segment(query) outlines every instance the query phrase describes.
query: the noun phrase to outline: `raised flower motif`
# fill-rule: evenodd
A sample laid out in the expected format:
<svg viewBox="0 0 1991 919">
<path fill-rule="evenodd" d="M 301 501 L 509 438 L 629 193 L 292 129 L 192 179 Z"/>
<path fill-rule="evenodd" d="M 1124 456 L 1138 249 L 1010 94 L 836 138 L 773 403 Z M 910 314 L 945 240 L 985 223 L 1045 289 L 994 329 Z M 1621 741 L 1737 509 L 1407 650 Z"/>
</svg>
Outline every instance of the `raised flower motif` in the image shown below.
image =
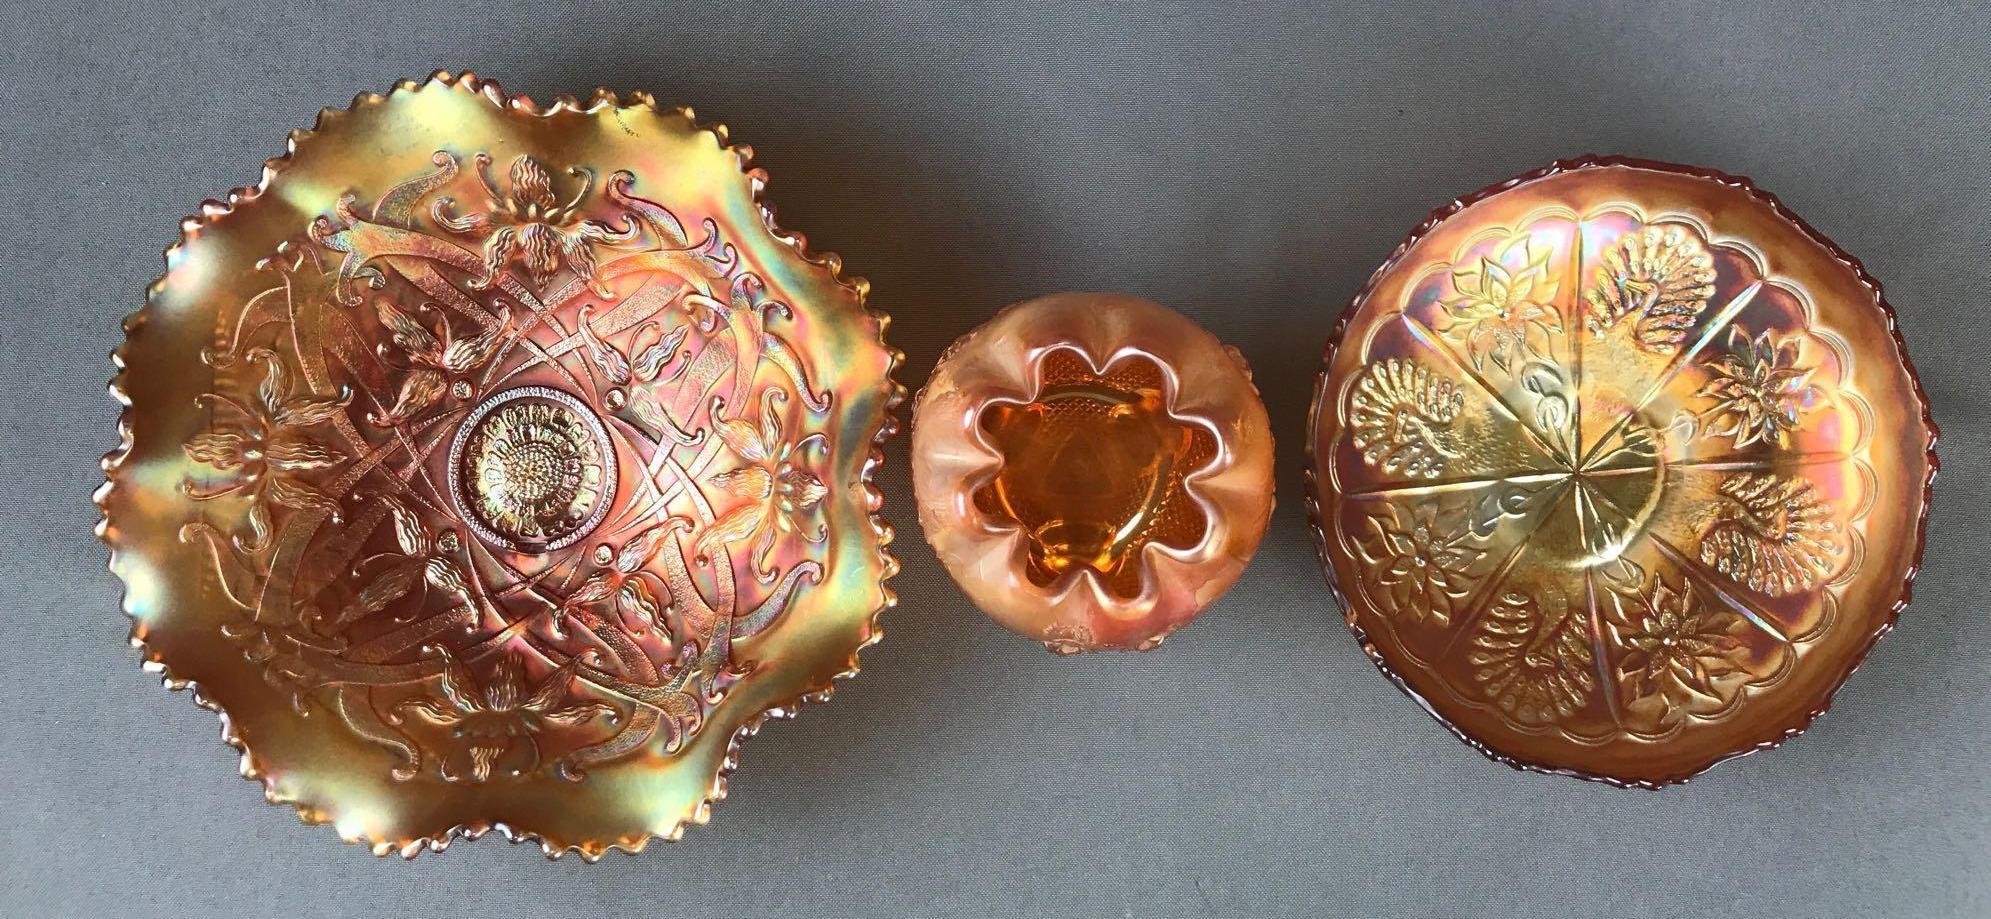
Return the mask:
<svg viewBox="0 0 1991 919">
<path fill-rule="evenodd" d="M 517 398 L 487 415 L 468 437 L 463 462 L 471 477 L 467 485 L 472 512 L 479 522 L 508 541 L 525 544 L 549 544 L 578 533 L 599 505 L 610 499 L 604 494 L 606 454 L 604 446 L 584 416 L 560 402 Z"/>
<path fill-rule="evenodd" d="M 645 569 L 656 556 L 662 543 L 686 523 L 681 517 L 669 524 L 653 527 L 630 539 L 618 549 L 612 549 L 606 544 L 596 547 L 595 561 L 599 567 L 554 610 L 556 619 L 571 611 L 612 599 L 623 628 L 640 633 L 648 630 L 657 623 L 662 606 L 655 591 L 646 579 Z M 671 596 L 666 586 L 663 596 Z"/>
<path fill-rule="evenodd" d="M 1078 654 L 1097 646 L 1096 639 L 1090 626 L 1082 623 L 1075 624 L 1057 623 L 1047 628 L 1044 633 L 1045 645 L 1052 653 L 1062 655 Z"/>
<path fill-rule="evenodd" d="M 600 701 L 564 704 L 579 657 L 570 658 L 526 693 L 522 662 L 515 652 L 500 653 L 489 682 L 481 686 L 470 669 L 444 647 L 433 648 L 443 663 L 439 695 L 409 697 L 395 706 L 389 720 L 399 724 L 409 711 L 445 728 L 465 743 L 468 760 L 468 774 L 451 773 L 446 762 L 443 775 L 446 779 L 482 782 L 489 778 L 497 761 L 523 743 L 524 761 L 510 770 L 515 775 L 526 775 L 540 767 L 540 749 L 536 737 L 550 727 L 574 727 L 602 715 L 614 716 L 614 707 Z"/>
<path fill-rule="evenodd" d="M 413 421 L 441 401 L 454 379 L 459 396 L 466 399 L 473 393 L 468 381 L 460 378 L 482 366 L 493 357 L 499 345 L 512 328 L 512 317 L 509 308 L 499 305 L 497 321 L 488 323 L 468 338 L 456 339 L 447 319 L 439 316 L 433 329 L 382 298 L 376 301 L 376 312 L 383 326 L 389 331 L 392 342 L 410 364 L 393 405 L 384 413 L 369 414 L 369 422 L 380 427 L 393 427 Z M 424 304 L 423 311 L 434 311 L 433 305 Z"/>
<path fill-rule="evenodd" d="M 716 421 L 715 430 L 720 439 L 745 464 L 708 478 L 709 483 L 746 500 L 712 523 L 697 542 L 698 553 L 709 556 L 716 548 L 743 540 L 751 540 L 756 576 L 771 581 L 775 573 L 764 564 L 778 534 L 798 532 L 811 542 L 821 542 L 828 535 L 821 526 L 813 531 L 804 529 L 799 518 L 821 502 L 828 490 L 817 476 L 795 464 L 802 445 L 822 441 L 820 432 L 793 443 L 784 437 L 780 406 L 787 400 L 781 390 L 770 388 L 763 393 L 759 427 L 739 417 Z"/>
<path fill-rule="evenodd" d="M 1759 444 L 1788 446 L 1788 434 L 1798 427 L 1801 414 L 1814 408 L 1820 397 L 1818 388 L 1809 383 L 1813 368 L 1800 366 L 1800 339 L 1796 336 L 1775 336 L 1769 330 L 1752 338 L 1739 324 L 1729 328 L 1727 351 L 1704 364 L 1712 375 L 1698 393 L 1717 402 L 1701 416 L 1710 419 L 1707 434 L 1731 437 L 1738 448 Z"/>
<path fill-rule="evenodd" d="M 239 471 L 231 483 L 210 490 L 188 483 L 185 491 L 197 501 L 241 493 L 250 497 L 250 539 L 236 541 L 244 550 L 259 550 L 267 545 L 272 532 L 271 506 L 319 511 L 337 519 L 338 502 L 307 481 L 307 474 L 333 466 L 348 458 L 344 452 L 313 439 L 306 430 L 333 418 L 350 402 L 350 392 L 342 388 L 336 396 L 294 392 L 283 360 L 267 348 L 251 351 L 250 360 L 264 364 L 266 373 L 253 399 L 246 402 L 218 392 L 204 393 L 199 401 L 230 411 L 238 421 L 194 436 L 182 446 L 188 458 L 223 471 Z"/>
<path fill-rule="evenodd" d="M 472 601 L 464 571 L 456 557 L 461 548 L 461 539 L 454 529 L 433 530 L 401 500 L 388 496 L 382 498 L 392 518 L 398 552 L 383 553 L 360 561 L 354 571 L 373 569 L 371 576 L 350 604 L 328 624 L 335 629 L 377 612 L 421 587 L 436 590 L 467 606 Z"/>
<path fill-rule="evenodd" d="M 1613 624 L 1622 653 L 1617 663 L 1624 695 L 1631 700 L 1652 699 L 1663 701 L 1662 720 L 1678 719 L 1696 705 L 1709 701 L 1724 702 L 1733 697 L 1737 682 L 1728 678 L 1743 673 L 1747 648 L 1740 637 L 1751 627 L 1743 617 L 1726 609 L 1708 606 L 1692 586 L 1684 581 L 1678 587 L 1655 575 L 1650 587 L 1617 590 L 1618 601 L 1614 606 Z"/>
<path fill-rule="evenodd" d="M 1456 295 L 1440 302 L 1446 316 L 1437 330 L 1450 339 L 1464 341 L 1475 368 L 1482 369 L 1488 359 L 1504 371 L 1512 371 L 1515 361 L 1526 358 L 1547 359 L 1553 338 L 1563 332 L 1561 315 L 1550 303 L 1558 285 L 1548 272 L 1549 249 L 1536 250 L 1529 236 L 1519 233 L 1501 246 L 1495 258 L 1481 257 L 1476 267 L 1454 268 L 1451 282 Z"/>
<path fill-rule="evenodd" d="M 594 172 L 581 167 L 571 167 L 568 174 L 581 180 L 581 188 L 565 203 L 554 194 L 551 177 L 542 165 L 527 154 L 516 157 L 510 167 L 509 190 L 501 191 L 489 172 L 493 159 L 486 153 L 476 155 L 477 172 L 487 194 L 486 210 L 458 217 L 452 214 L 454 199 L 437 199 L 432 214 L 439 224 L 456 234 L 490 234 L 483 245 L 484 274 L 469 283 L 479 289 L 490 287 L 513 260 L 521 262 L 535 284 L 541 286 L 564 265 L 603 298 L 612 294 L 597 278 L 598 264 L 591 247 L 596 242 L 621 243 L 634 239 L 640 230 L 633 225 L 618 231 L 601 222 L 577 219 L 582 205 L 593 190 Z"/>
<path fill-rule="evenodd" d="M 1430 617 L 1438 626 L 1449 624 L 1459 604 L 1470 594 L 1477 580 L 1470 570 L 1485 551 L 1470 544 L 1468 531 L 1462 526 L 1449 526 L 1440 522 L 1433 504 L 1417 504 L 1406 519 L 1404 508 L 1394 507 L 1389 517 L 1369 517 L 1373 543 L 1364 552 L 1373 552 L 1371 560 L 1375 579 L 1395 614 L 1418 618 Z M 1463 520 L 1463 514 L 1446 516 Z"/>
</svg>

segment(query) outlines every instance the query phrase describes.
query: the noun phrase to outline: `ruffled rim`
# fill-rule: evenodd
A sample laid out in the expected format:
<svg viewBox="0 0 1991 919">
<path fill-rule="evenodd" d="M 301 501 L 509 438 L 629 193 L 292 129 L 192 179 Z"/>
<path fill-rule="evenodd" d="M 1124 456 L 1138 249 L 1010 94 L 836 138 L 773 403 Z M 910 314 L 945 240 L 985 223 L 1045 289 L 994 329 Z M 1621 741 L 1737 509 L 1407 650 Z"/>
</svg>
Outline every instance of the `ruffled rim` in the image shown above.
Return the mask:
<svg viewBox="0 0 1991 919">
<path fill-rule="evenodd" d="M 707 823 L 712 805 L 726 798 L 728 777 L 738 768 L 741 746 L 771 719 L 793 719 L 804 704 L 828 702 L 838 682 L 858 675 L 861 651 L 883 639 L 880 616 L 898 601 L 887 581 L 901 570 L 889 547 L 896 534 L 882 516 L 884 497 L 874 481 L 888 440 L 899 431 L 897 413 L 908 392 L 895 378 L 905 355 L 885 341 L 890 316 L 868 305 L 869 282 L 843 274 L 841 257 L 829 252 L 811 253 L 804 234 L 779 228 L 774 209 L 762 195 L 770 178 L 765 168 L 751 167 L 752 147 L 729 142 L 729 130 L 720 123 L 699 123 L 691 107 L 676 107 L 697 133 L 712 135 L 720 148 L 735 155 L 767 232 L 804 261 L 825 270 L 834 282 L 853 293 L 866 315 L 877 323 L 877 342 L 888 358 L 884 381 L 888 390 L 878 431 L 859 473 L 866 514 L 877 538 L 882 602 L 867 617 L 864 639 L 850 652 L 846 667 L 824 683 L 748 717 L 730 736 L 723 758 L 706 792 L 665 833 L 649 832 L 603 844 L 562 841 L 494 821 L 463 823 L 432 835 L 400 839 L 378 839 L 362 834 L 345 840 L 366 844 L 377 857 L 396 853 L 409 860 L 426 851 L 444 852 L 455 839 L 475 840 L 496 829 L 511 843 L 537 842 L 550 860 L 571 852 L 591 864 L 609 852 L 639 853 L 654 839 L 677 841 L 687 825 Z M 257 184 L 231 190 L 224 198 L 203 200 L 196 214 L 182 219 L 179 238 L 163 252 L 169 272 L 178 252 L 220 219 L 262 196 L 304 144 L 359 106 L 381 104 L 396 95 L 441 86 L 475 95 L 504 111 L 546 118 L 564 112 L 592 114 L 605 109 L 663 109 L 650 94 L 638 91 L 623 96 L 602 87 L 585 104 L 565 94 L 542 106 L 527 96 L 506 94 L 497 83 L 466 71 L 459 75 L 440 69 L 424 81 L 403 80 L 386 93 L 360 93 L 347 108 L 322 108 L 312 128 L 289 132 L 285 152 L 264 162 Z M 131 399 L 125 389 L 126 352 L 153 315 L 153 300 L 168 277 L 164 273 L 147 287 L 146 304 L 123 320 L 124 339 L 109 356 L 116 369 L 108 391 L 119 404 L 119 445 L 100 460 L 106 481 L 92 495 L 100 514 L 95 533 L 109 548 L 109 570 L 120 579 L 121 546 L 110 530 L 110 503 L 119 483 L 118 473 L 133 446 Z M 167 690 L 190 690 L 193 702 L 219 716 L 222 741 L 238 753 L 241 777 L 262 783 L 267 804 L 292 807 L 306 825 L 331 825 L 334 820 L 305 802 L 281 799 L 256 767 L 254 757 L 225 709 L 193 681 L 176 678 L 167 664 L 148 649 L 135 620 L 129 641 L 140 654 L 142 671 L 158 674 Z M 131 616 L 128 584 L 119 606 Z"/>
</svg>

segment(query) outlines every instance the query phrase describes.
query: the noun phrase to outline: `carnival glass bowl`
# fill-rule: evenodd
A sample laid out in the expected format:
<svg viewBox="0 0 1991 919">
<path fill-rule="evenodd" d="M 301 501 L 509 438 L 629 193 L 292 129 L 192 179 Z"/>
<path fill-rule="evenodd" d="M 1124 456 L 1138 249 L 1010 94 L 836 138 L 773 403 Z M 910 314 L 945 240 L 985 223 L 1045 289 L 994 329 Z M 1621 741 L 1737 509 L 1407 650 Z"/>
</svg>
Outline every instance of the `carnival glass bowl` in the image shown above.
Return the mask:
<svg viewBox="0 0 1991 919">
<path fill-rule="evenodd" d="M 858 650 L 876 640 L 893 565 L 871 478 L 898 399 L 884 317 L 865 308 L 866 286 L 774 224 L 747 148 L 644 95 L 536 103 L 472 76 L 439 75 L 326 112 L 248 187 L 190 217 L 116 354 L 123 444 L 106 458 L 102 527 L 145 665 L 222 715 L 225 737 L 269 799 L 380 853 L 413 854 L 494 829 L 590 860 L 705 821 L 746 736 L 856 671 Z"/>
<path fill-rule="evenodd" d="M 1003 625 L 1059 653 L 1149 649 L 1202 612 L 1238 579 L 1263 536 L 1272 506 L 1272 440 L 1267 418 L 1242 357 L 1188 318 L 1157 304 L 1120 294 L 1065 292 L 1014 305 L 959 340 L 943 356 L 914 407 L 914 484 L 923 530 L 947 570 L 976 604 Z"/>
<path fill-rule="evenodd" d="M 1633 160 L 1590 158 L 1557 164 L 1475 194 L 1437 213 L 1390 256 L 1344 314 L 1321 369 L 1308 436 L 1310 510 L 1325 569 L 1363 646 L 1382 670 L 1462 738 L 1504 763 L 1630 785 L 1677 783 L 1725 758 L 1778 743 L 1810 723 L 1904 606 L 1919 559 L 1934 466 L 1934 427 L 1888 305 L 1859 264 L 1746 180 L 1698 169 Z"/>
</svg>

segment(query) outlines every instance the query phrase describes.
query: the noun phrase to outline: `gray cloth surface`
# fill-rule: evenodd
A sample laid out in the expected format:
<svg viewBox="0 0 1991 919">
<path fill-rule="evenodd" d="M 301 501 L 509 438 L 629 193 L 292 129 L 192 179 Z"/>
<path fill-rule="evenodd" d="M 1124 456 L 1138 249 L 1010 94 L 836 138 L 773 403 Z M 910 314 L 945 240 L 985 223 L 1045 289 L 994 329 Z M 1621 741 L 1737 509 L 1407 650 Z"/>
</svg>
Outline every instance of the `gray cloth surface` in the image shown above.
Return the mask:
<svg viewBox="0 0 1991 919">
<path fill-rule="evenodd" d="M 0 480 L 9 484 L 0 533 L 0 916 L 282 916 L 1189 915 L 1763 917 L 1981 916 L 1991 912 L 1991 631 L 1986 628 L 1985 310 L 1991 303 L 1991 11 L 1969 5 L 1536 2 L 1492 5 L 755 3 L 433 5 L 370 3 L 14 3 L 0 15 L 0 201 Z M 1156 654 L 1057 659 L 1001 630 L 966 603 L 923 543 L 909 504 L 903 437 L 883 477 L 905 567 L 885 639 L 833 701 L 750 741 L 730 799 L 684 842 L 591 867 L 489 839 L 414 861 L 376 860 L 264 803 L 217 740 L 215 719 L 138 672 L 93 527 L 97 456 L 114 444 L 105 358 L 183 216 L 203 198 L 242 184 L 320 109 L 439 67 L 470 68 L 538 98 L 610 85 L 693 104 L 756 148 L 784 220 L 873 282 L 915 386 L 945 345 L 1007 303 L 1056 289 L 1119 289 L 1177 306 L 1241 349 L 1256 370 L 1279 437 L 1279 512 L 1241 586 Z M 1752 176 L 1848 249 L 1885 282 L 1944 428 L 1944 472 L 1915 603 L 1819 724 L 1784 748 L 1724 765 L 1686 786 L 1651 794 L 1508 770 L 1459 743 L 1375 672 L 1344 629 L 1313 561 L 1300 508 L 1300 442 L 1309 385 L 1332 316 L 1408 230 L 1450 196 L 1586 150 L 1696 163 Z"/>
</svg>

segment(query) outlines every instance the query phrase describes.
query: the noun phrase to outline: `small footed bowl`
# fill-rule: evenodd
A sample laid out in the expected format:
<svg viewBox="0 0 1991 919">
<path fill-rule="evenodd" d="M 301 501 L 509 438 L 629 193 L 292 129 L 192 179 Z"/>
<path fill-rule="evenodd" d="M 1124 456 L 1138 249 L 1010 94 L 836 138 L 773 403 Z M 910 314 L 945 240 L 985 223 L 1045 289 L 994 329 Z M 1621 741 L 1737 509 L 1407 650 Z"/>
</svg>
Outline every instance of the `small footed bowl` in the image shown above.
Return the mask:
<svg viewBox="0 0 1991 919">
<path fill-rule="evenodd" d="M 1266 414 L 1242 357 L 1186 317 L 1156 304 L 1117 293 L 1061 293 L 1013 306 L 950 346 L 916 402 L 913 437 L 914 486 L 923 530 L 945 567 L 975 603 L 999 623 L 1060 653 L 1151 649 L 1221 596 L 1242 573 L 1265 531 L 1273 502 L 1273 443 Z"/>
</svg>

